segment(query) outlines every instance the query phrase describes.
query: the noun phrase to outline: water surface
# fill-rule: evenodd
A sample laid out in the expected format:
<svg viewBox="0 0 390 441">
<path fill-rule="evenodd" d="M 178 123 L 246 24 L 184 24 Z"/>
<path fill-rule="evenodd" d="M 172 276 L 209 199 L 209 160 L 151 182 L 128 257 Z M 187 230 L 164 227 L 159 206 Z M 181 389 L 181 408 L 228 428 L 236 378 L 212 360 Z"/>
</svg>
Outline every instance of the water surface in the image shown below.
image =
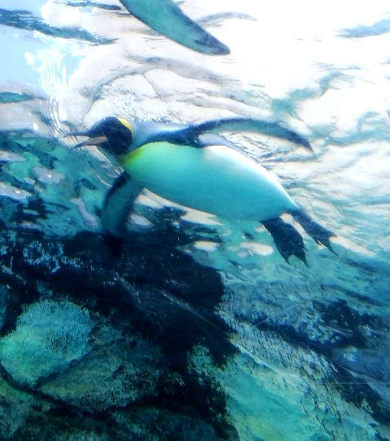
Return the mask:
<svg viewBox="0 0 390 441">
<path fill-rule="evenodd" d="M 211 348 L 199 341 L 182 344 L 192 373 L 218 387 L 224 394 L 223 418 L 232 428 L 232 439 L 255 440 L 349 440 L 390 439 L 389 332 L 390 272 L 389 258 L 390 154 L 390 51 L 389 15 L 387 1 L 358 5 L 352 1 L 315 4 L 304 1 L 258 4 L 250 0 L 181 1 L 182 10 L 230 48 L 231 54 L 214 58 L 188 49 L 154 32 L 132 16 L 116 1 L 96 2 L 2 0 L 0 12 L 0 28 L 2 67 L 0 74 L 0 203 L 1 209 L 4 300 L 3 347 L 22 335 L 23 324 L 37 314 L 49 314 L 45 300 L 53 301 L 68 319 L 88 323 L 83 307 L 107 321 L 105 338 L 93 336 L 96 345 L 113 340 L 112 353 L 120 360 L 122 340 L 107 336 L 112 330 L 110 302 L 98 312 L 65 289 L 50 275 L 67 262 L 57 256 L 75 257 L 75 248 L 58 251 L 55 244 L 64 244 L 86 231 L 97 237 L 100 230 L 99 215 L 104 196 L 121 170 L 93 147 L 82 151 L 69 149 L 78 140 L 64 137 L 67 132 L 87 128 L 105 116 L 114 115 L 137 119 L 187 123 L 237 115 L 283 122 L 309 139 L 315 154 L 266 136 L 232 133 L 229 138 L 244 148 L 248 154 L 278 176 L 289 193 L 316 221 L 335 233 L 333 254 L 305 235 L 309 267 L 294 259 L 289 266 L 279 255 L 270 236 L 258 223 L 234 223 L 178 207 L 149 193 L 141 195 L 128 227 L 139 244 L 140 256 L 173 249 L 172 265 L 195 265 L 219 271 L 221 297 L 194 303 L 196 286 L 179 302 L 166 287 L 167 315 L 179 320 L 187 314 L 203 325 L 212 316 L 211 336 L 221 335 L 231 343 L 219 365 Z M 81 360 L 95 367 L 86 354 L 103 350 L 82 348 L 69 353 L 60 368 L 54 361 L 38 382 L 26 380 L 12 362 L 3 373 L 2 393 L 12 405 L 11 394 L 30 394 L 11 431 L 1 422 L 5 438 L 24 436 L 28 429 L 41 431 L 46 417 L 62 432 L 91 433 L 91 439 L 105 439 L 95 427 L 102 408 L 109 418 L 115 418 L 115 434 L 101 431 L 109 439 L 122 439 L 137 432 L 130 421 L 124 430 L 117 413 L 124 412 L 140 390 L 131 395 L 127 382 L 112 388 L 113 402 L 105 407 L 84 397 L 75 378 L 83 372 L 84 385 L 91 380 Z M 62 422 L 43 412 L 41 418 L 32 412 L 30 400 L 47 399 L 40 406 L 54 409 L 53 396 L 67 410 L 87 412 L 91 427 L 77 423 L 61 429 Z M 146 359 L 125 365 L 129 376 L 144 362 L 153 379 L 157 369 L 153 363 L 175 339 L 168 331 L 153 349 L 142 339 L 136 358 L 144 349 Z M 213 434 L 202 426 L 215 418 L 201 414 L 187 424 L 202 431 L 198 438 L 212 439 Z M 122 364 L 110 358 L 96 375 L 98 385 L 115 381 L 104 374 Z M 17 297 L 15 279 L 24 275 L 31 294 Z M 14 256 L 24 256 L 28 271 L 10 261 L 11 241 L 15 245 Z M 143 439 L 159 439 L 173 427 L 166 422 L 158 434 L 138 435 Z M 95 249 L 93 239 L 77 240 L 82 252 Z M 29 251 L 34 240 L 47 245 L 44 252 Z M 52 381 L 54 373 L 66 385 L 61 393 Z M 26 349 L 25 363 L 43 367 L 42 360 L 32 360 Z M 79 270 L 92 274 L 96 255 L 90 253 L 90 267 Z M 149 287 L 158 275 L 144 268 Z M 20 355 L 21 348 L 11 345 L 11 361 Z M 147 297 L 145 317 L 155 313 Z M 17 322 L 24 304 L 32 308 Z M 165 225 L 171 233 L 153 234 Z M 124 280 L 130 266 L 122 265 Z M 76 365 L 73 376 L 67 369 Z M 3 350 L 2 365 L 8 359 Z M 0 419 L 8 415 L 3 408 Z M 62 314 L 55 312 L 53 322 Z"/>
</svg>

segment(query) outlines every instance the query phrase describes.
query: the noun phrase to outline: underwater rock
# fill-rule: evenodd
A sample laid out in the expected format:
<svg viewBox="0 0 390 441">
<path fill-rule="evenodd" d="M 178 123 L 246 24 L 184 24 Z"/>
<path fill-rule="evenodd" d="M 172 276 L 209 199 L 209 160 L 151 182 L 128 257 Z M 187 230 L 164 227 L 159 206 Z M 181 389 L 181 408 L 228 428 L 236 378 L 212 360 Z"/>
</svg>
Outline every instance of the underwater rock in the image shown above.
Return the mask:
<svg viewBox="0 0 390 441">
<path fill-rule="evenodd" d="M 61 302 L 44 301 L 31 305 L 19 316 L 15 330 L 0 340 L 0 362 L 12 378 L 18 383 L 32 387 L 49 376 L 57 374 L 64 370 L 73 362 L 84 356 L 89 350 L 88 340 L 93 324 L 87 311 L 69 302 Z"/>
<path fill-rule="evenodd" d="M 365 375 L 379 381 L 386 383 L 390 382 L 390 359 L 389 348 L 375 349 L 361 349 L 350 346 L 345 348 L 338 348 L 333 351 L 333 360 L 338 364 L 359 374 Z"/>
<path fill-rule="evenodd" d="M 365 349 L 348 346 L 349 347 L 338 348 L 332 351 L 333 362 L 357 378 L 356 383 L 365 383 L 381 398 L 376 403 L 383 412 L 385 417 L 390 417 L 390 389 L 389 385 L 390 379 L 390 360 L 389 347 L 384 347 L 376 349 Z"/>
<path fill-rule="evenodd" d="M 204 379 L 210 378 L 217 383 L 226 396 L 227 419 L 237 431 L 239 440 L 306 441 L 329 441 L 334 440 L 365 441 L 378 439 L 374 419 L 370 417 L 359 407 L 345 402 L 335 386 L 331 364 L 313 351 L 292 347 L 280 338 L 277 334 L 260 332 L 247 325 L 238 324 L 237 334 L 233 337 L 242 354 L 229 359 L 223 368 L 215 366 L 206 351 L 200 347 L 195 348 L 189 362 L 194 370 L 202 373 Z"/>
<path fill-rule="evenodd" d="M 1 439 L 12 439 L 21 427 L 25 425 L 27 419 L 31 419 L 39 415 L 44 410 L 49 410 L 52 406 L 26 392 L 24 392 L 13 387 L 2 378 L 0 378 L 0 429 Z"/>
<path fill-rule="evenodd" d="M 71 405 L 91 412 L 123 407 L 132 402 L 155 398 L 158 393 L 157 385 L 162 375 L 168 375 L 162 356 L 157 347 L 146 341 L 136 337 L 130 338 L 125 338 L 109 326 L 99 330 L 98 334 L 93 338 L 92 349 L 83 359 L 76 363 L 61 375 L 48 380 L 42 385 L 41 390 L 46 394 Z"/>
<path fill-rule="evenodd" d="M 1 239 L 2 266 L 8 270 L 0 273 L 0 280 L 10 286 L 13 296 L 5 296 L 4 336 L 0 341 L 0 374 L 10 387 L 32 397 L 33 405 L 45 406 L 50 412 L 37 415 L 28 408 L 26 412 L 28 423 L 21 422 L 17 432 L 20 439 L 62 439 L 54 435 L 55 427 L 60 428 L 61 435 L 79 438 L 87 433 L 104 433 L 110 439 L 158 439 L 164 431 L 168 439 L 187 439 L 191 431 L 204 439 L 220 439 L 235 431 L 225 419 L 225 399 L 213 382 L 201 378 L 197 373 L 188 371 L 188 352 L 196 345 L 206 346 L 216 364 L 221 365 L 236 350 L 228 341 L 228 326 L 213 312 L 223 293 L 221 277 L 215 270 L 199 265 L 189 256 L 175 250 L 173 244 L 184 245 L 191 239 L 167 226 L 142 233 L 131 232 L 126 236 L 123 258 L 115 260 L 99 235 L 84 232 L 72 238 L 46 236 L 37 231 L 18 230 L 16 241 L 13 230 L 7 230 Z M 114 420 L 113 411 L 123 415 Z M 138 414 L 136 421 L 131 418 Z"/>
<path fill-rule="evenodd" d="M 152 408 L 146 409 L 137 408 L 127 411 L 114 411 L 113 417 L 118 425 L 118 434 L 120 439 L 128 439 L 129 432 L 141 434 L 139 439 L 156 440 L 161 440 L 166 439 L 170 436 L 175 440 L 198 441 L 198 440 L 207 441 L 215 441 L 228 438 L 221 438 L 212 426 L 201 419 L 169 411 Z M 237 438 L 232 437 L 232 441 Z"/>
<path fill-rule="evenodd" d="M 8 302 L 9 304 L 10 288 L 5 285 L 0 285 L 0 331 L 2 329 L 7 310 Z"/>
</svg>

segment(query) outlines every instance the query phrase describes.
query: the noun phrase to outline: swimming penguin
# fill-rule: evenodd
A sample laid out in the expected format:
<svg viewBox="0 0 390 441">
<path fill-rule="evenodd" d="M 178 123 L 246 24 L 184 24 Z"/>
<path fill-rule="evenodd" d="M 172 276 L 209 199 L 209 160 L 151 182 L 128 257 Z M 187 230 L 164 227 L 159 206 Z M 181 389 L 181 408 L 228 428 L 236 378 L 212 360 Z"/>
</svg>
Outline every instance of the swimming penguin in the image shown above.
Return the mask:
<svg viewBox="0 0 390 441">
<path fill-rule="evenodd" d="M 120 0 L 124 7 L 133 15 L 154 30 L 167 37 L 189 48 L 199 52 L 211 55 L 226 55 L 230 53 L 229 48 L 214 37 L 183 13 L 179 7 L 171 0 Z"/>
<path fill-rule="evenodd" d="M 66 136 L 85 136 L 89 138 L 73 147 L 78 148 L 88 145 L 102 146 L 106 152 L 115 157 L 124 170 L 114 183 L 105 198 L 101 219 L 103 234 L 112 243 L 121 238 L 130 211 L 137 196 L 145 188 L 156 194 L 179 204 L 228 219 L 254 220 L 261 222 L 272 236 L 281 255 L 287 261 L 294 255 L 306 263 L 305 250 L 302 236 L 292 225 L 283 221 L 280 217 L 283 213 L 289 213 L 318 244 L 322 244 L 332 250 L 329 238 L 335 235 L 314 221 L 291 198 L 273 174 L 249 157 L 237 146 L 217 133 L 225 131 L 252 131 L 291 141 L 311 150 L 309 142 L 297 133 L 276 123 L 246 118 L 225 118 L 192 125 L 181 125 L 155 122 L 133 121 L 115 117 L 108 117 L 94 124 L 89 130 L 70 133 Z"/>
</svg>

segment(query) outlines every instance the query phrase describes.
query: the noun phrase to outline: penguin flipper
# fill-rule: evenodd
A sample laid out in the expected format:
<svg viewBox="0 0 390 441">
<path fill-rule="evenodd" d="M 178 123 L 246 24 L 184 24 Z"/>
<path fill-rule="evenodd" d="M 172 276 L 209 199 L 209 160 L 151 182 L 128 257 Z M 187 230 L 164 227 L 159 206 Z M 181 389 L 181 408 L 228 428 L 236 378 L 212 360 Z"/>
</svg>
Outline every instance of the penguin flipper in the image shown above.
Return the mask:
<svg viewBox="0 0 390 441">
<path fill-rule="evenodd" d="M 337 237 L 334 233 L 327 229 L 323 227 L 312 219 L 309 215 L 302 210 L 291 212 L 291 214 L 293 217 L 302 227 L 309 236 L 312 237 L 317 244 L 321 244 L 327 247 L 331 251 L 336 254 L 331 245 L 330 240 L 331 237 Z"/>
<path fill-rule="evenodd" d="M 121 253 L 122 242 L 122 238 L 126 222 L 135 200 L 142 189 L 133 182 L 130 176 L 127 172 L 123 172 L 114 182 L 107 194 L 104 201 L 101 217 L 102 234 L 106 244 L 111 250 L 115 256 L 119 257 Z"/>
<path fill-rule="evenodd" d="M 205 133 L 220 133 L 226 131 L 253 132 L 290 141 L 307 149 L 313 151 L 311 146 L 308 140 L 294 131 L 286 128 L 277 123 L 268 121 L 249 118 L 234 117 L 232 118 L 225 118 L 213 120 L 190 126 L 186 129 L 194 139 Z"/>
<path fill-rule="evenodd" d="M 230 53 L 229 48 L 214 37 L 183 13 L 179 7 L 171 0 L 121 0 L 121 2 L 128 11 L 137 18 L 159 33 L 189 48 L 199 52 L 211 55 L 226 55 Z"/>
<path fill-rule="evenodd" d="M 304 243 L 302 237 L 296 229 L 290 224 L 285 222 L 280 218 L 269 219 L 271 220 L 261 221 L 261 222 L 273 238 L 276 246 L 279 252 L 286 262 L 289 263 L 289 259 L 291 256 L 295 256 L 301 260 L 304 264 L 308 266 L 306 259 Z"/>
</svg>

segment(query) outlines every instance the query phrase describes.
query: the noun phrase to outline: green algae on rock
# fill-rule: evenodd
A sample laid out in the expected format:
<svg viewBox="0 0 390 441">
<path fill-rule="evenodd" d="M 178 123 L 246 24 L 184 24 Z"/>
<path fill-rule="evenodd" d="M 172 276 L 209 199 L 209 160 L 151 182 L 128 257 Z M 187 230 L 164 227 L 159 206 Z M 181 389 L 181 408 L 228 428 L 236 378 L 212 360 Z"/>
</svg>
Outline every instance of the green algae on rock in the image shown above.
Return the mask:
<svg viewBox="0 0 390 441">
<path fill-rule="evenodd" d="M 33 387 L 40 381 L 48 377 L 59 373 L 68 367 L 73 362 L 84 356 L 89 350 L 89 335 L 93 327 L 93 323 L 87 311 L 72 303 L 64 301 L 60 302 L 44 301 L 30 305 L 18 318 L 16 329 L 0 340 L 0 360 L 2 365 L 8 373 L 16 382 L 26 386 Z"/>
<path fill-rule="evenodd" d="M 76 363 L 60 376 L 49 379 L 42 385 L 41 390 L 49 396 L 90 412 L 98 412 L 113 408 L 119 408 L 143 399 L 151 399 L 157 397 L 157 385 L 162 375 L 168 375 L 163 362 L 161 354 L 157 347 L 146 341 L 136 337 L 130 338 L 124 338 L 119 332 L 115 332 L 110 326 L 99 330 L 99 335 L 92 344 L 92 349 L 83 359 Z"/>
</svg>

